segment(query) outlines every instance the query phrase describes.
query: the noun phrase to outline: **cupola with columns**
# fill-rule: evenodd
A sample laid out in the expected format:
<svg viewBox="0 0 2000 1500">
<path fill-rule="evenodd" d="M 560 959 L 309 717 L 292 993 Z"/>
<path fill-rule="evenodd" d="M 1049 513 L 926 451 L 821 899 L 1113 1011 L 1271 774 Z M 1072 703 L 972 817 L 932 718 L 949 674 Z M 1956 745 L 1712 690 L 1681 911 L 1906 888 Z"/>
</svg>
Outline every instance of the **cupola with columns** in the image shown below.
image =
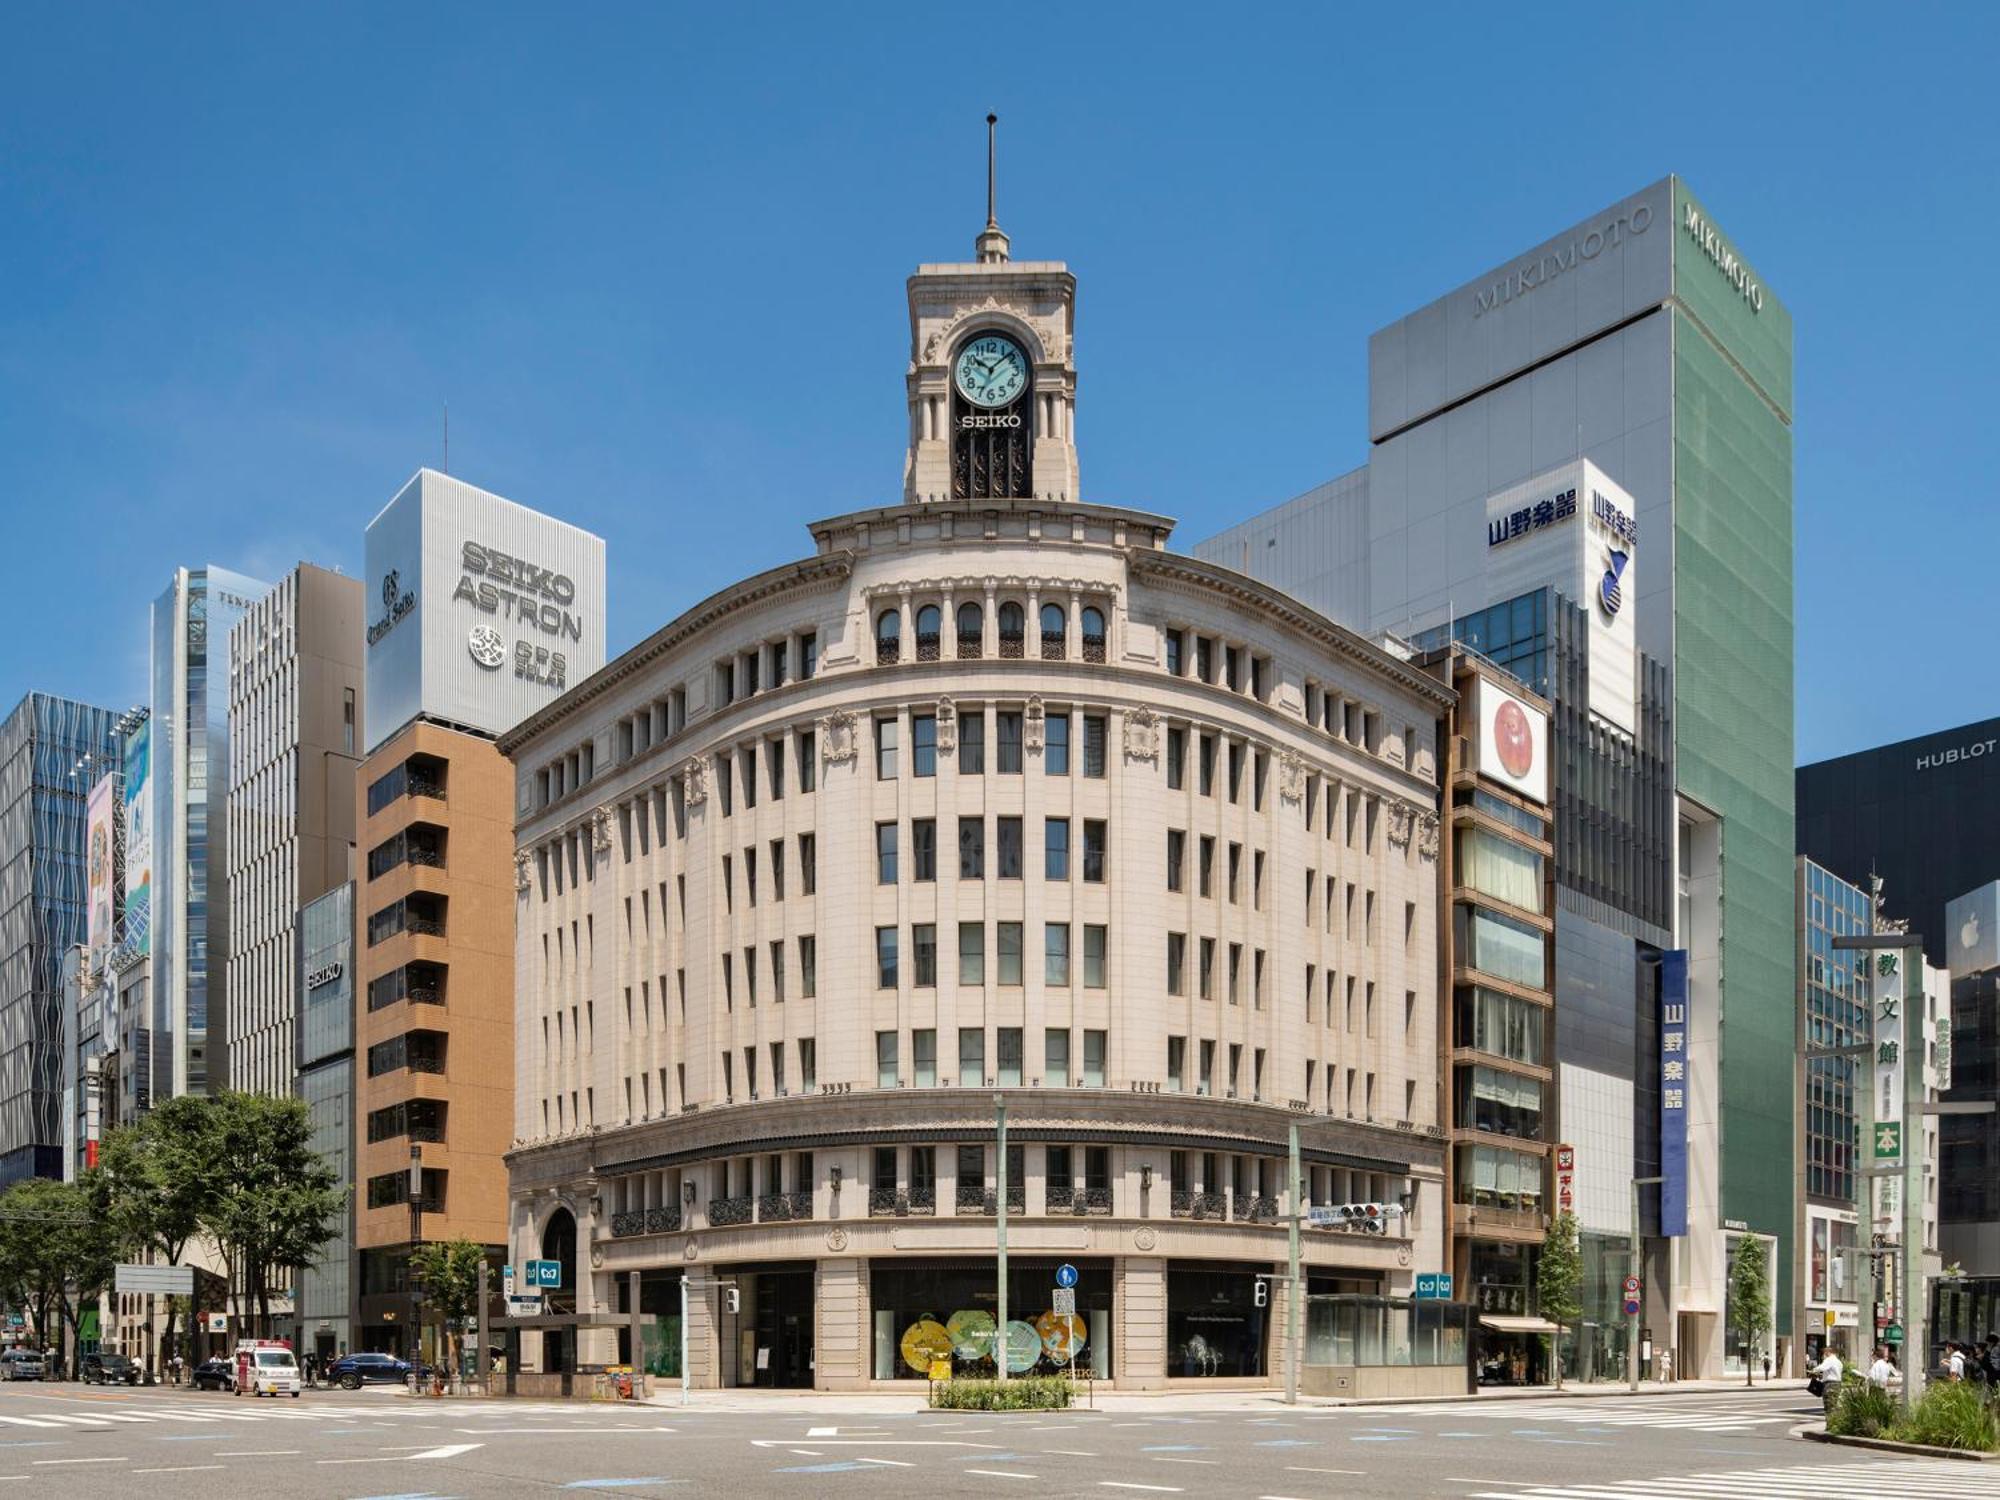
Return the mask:
<svg viewBox="0 0 2000 1500">
<path fill-rule="evenodd" d="M 970 263 L 922 264 L 907 282 L 912 352 L 906 379 L 910 425 L 903 494 L 907 503 L 973 499 L 1077 501 L 1078 466 L 1073 434 L 1076 382 L 1073 358 L 1075 279 L 1060 261 L 1015 262 L 995 216 L 994 117 L 989 115 L 988 216 Z"/>
</svg>

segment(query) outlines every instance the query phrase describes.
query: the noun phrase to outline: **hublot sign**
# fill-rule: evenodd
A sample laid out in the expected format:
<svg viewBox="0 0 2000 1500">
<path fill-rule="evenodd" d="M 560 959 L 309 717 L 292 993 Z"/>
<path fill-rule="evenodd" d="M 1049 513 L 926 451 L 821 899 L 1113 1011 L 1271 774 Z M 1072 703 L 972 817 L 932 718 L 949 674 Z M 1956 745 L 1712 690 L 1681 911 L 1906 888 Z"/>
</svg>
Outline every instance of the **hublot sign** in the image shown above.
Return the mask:
<svg viewBox="0 0 2000 1500">
<path fill-rule="evenodd" d="M 1915 766 L 1917 772 L 1941 768 L 1994 754 L 2000 740 L 1990 739 L 1983 741 L 1975 741 L 1963 746 L 1934 751 L 1917 756 Z"/>
</svg>

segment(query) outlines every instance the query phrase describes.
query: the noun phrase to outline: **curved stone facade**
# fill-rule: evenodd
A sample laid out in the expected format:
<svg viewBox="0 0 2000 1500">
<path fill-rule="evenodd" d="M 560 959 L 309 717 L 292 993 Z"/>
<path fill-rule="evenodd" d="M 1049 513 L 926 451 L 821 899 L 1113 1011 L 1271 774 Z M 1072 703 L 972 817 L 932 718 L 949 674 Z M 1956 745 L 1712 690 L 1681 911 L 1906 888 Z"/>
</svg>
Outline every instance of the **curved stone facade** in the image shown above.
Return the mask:
<svg viewBox="0 0 2000 1500">
<path fill-rule="evenodd" d="M 1241 575 L 1165 551 L 1164 519 L 1097 505 L 985 501 L 892 507 L 815 524 L 815 555 L 717 593 L 502 739 L 518 773 L 516 1133 L 510 1168 L 515 1264 L 537 1257 L 559 1207 L 576 1215 L 578 1253 L 554 1305 L 610 1315 L 639 1271 L 645 1310 L 676 1314 L 681 1271 L 736 1286 L 695 1292 L 689 1334 L 697 1384 L 808 1383 L 832 1389 L 916 1376 L 927 1324 L 954 1329 L 963 1357 L 992 1306 L 997 1204 L 996 1098 L 1006 1103 L 1012 1318 L 1038 1319 L 1056 1263 L 1081 1269 L 1082 1361 L 1129 1387 L 1280 1369 L 1282 1289 L 1257 1308 L 1255 1275 L 1284 1271 L 1288 1126 L 1299 1126 L 1308 1200 L 1408 1204 L 1392 1233 L 1305 1232 L 1311 1289 L 1408 1291 L 1413 1268 L 1438 1264 L 1444 1208 L 1438 1108 L 1437 723 L 1448 694 L 1428 676 Z M 618 1333 L 583 1333 L 575 1358 L 612 1359 Z"/>
</svg>

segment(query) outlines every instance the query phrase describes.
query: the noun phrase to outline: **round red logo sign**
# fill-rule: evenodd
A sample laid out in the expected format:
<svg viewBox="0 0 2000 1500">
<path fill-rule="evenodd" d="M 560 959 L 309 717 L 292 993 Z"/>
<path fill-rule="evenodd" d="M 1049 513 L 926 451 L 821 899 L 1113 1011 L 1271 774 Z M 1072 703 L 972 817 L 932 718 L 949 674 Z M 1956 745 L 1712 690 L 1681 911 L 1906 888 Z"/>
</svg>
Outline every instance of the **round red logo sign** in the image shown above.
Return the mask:
<svg viewBox="0 0 2000 1500">
<path fill-rule="evenodd" d="M 1531 727 L 1527 714 L 1519 704 L 1509 699 L 1502 702 L 1495 715 L 1495 740 L 1501 765 L 1508 775 L 1519 779 L 1528 775 L 1534 765 L 1534 751 Z"/>
</svg>

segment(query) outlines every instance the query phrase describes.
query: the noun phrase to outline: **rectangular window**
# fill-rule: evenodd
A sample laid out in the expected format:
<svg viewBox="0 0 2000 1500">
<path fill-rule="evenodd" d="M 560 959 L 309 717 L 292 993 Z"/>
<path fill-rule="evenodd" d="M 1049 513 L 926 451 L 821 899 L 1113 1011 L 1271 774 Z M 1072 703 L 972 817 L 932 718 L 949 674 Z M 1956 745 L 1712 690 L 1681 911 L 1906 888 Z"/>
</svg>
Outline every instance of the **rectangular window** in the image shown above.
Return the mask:
<svg viewBox="0 0 2000 1500">
<path fill-rule="evenodd" d="M 1198 789 L 1201 796 L 1212 796 L 1214 792 L 1217 746 L 1217 735 L 1205 733 L 1199 739 Z"/>
<path fill-rule="evenodd" d="M 1252 982 L 1253 1004 L 1255 1008 L 1262 1009 L 1264 1005 L 1264 979 L 1266 955 L 1264 950 L 1258 949 L 1253 952 L 1253 977 Z"/>
<path fill-rule="evenodd" d="M 984 1035 L 983 1028 L 961 1028 L 958 1033 L 959 1053 L 959 1082 L 961 1087 L 981 1087 L 986 1082 Z"/>
<path fill-rule="evenodd" d="M 1101 714 L 1086 714 L 1083 718 L 1083 775 L 1087 778 L 1103 779 L 1106 774 L 1108 725 L 1106 716 Z"/>
<path fill-rule="evenodd" d="M 876 928 L 876 941 L 878 965 L 878 987 L 886 989 L 896 989 L 898 981 L 898 931 L 894 926 L 882 926 Z"/>
<path fill-rule="evenodd" d="M 1070 1032 L 1066 1029 L 1047 1029 L 1045 1033 L 1045 1062 L 1043 1082 L 1048 1086 L 1055 1087 L 1068 1085 L 1070 1072 Z"/>
<path fill-rule="evenodd" d="M 1019 922 L 998 922 L 996 926 L 998 967 L 997 980 L 1001 986 L 1018 986 L 1022 984 L 1022 964 L 1023 924 Z"/>
<path fill-rule="evenodd" d="M 960 1190 L 983 1190 L 986 1180 L 985 1148 L 980 1145 L 962 1145 L 957 1148 L 956 1177 Z M 981 1071 L 983 1079 L 983 1064 Z"/>
<path fill-rule="evenodd" d="M 1263 883 L 1265 867 L 1265 852 L 1261 850 L 1253 851 L 1252 898 L 1253 908 L 1259 910 L 1263 908 Z"/>
<path fill-rule="evenodd" d="M 914 971 L 914 987 L 929 988 L 936 986 L 936 924 L 913 924 L 912 930 Z"/>
<path fill-rule="evenodd" d="M 1164 633 L 1165 643 L 1165 660 L 1166 670 L 1172 675 L 1180 677 L 1183 673 L 1183 632 L 1176 628 L 1169 629 Z"/>
<path fill-rule="evenodd" d="M 984 879 L 984 821 L 982 817 L 961 816 L 958 821 L 959 861 L 959 879 L 964 880 Z"/>
<path fill-rule="evenodd" d="M 959 923 L 959 983 L 964 986 L 979 986 L 984 984 L 984 926 L 980 921 Z"/>
<path fill-rule="evenodd" d="M 998 864 L 997 874 L 1000 879 L 1021 879 L 1023 875 L 1023 818 L 1016 816 L 1000 816 L 997 820 Z"/>
<path fill-rule="evenodd" d="M 897 744 L 898 722 L 893 716 L 875 719 L 876 764 L 878 780 L 891 780 L 897 778 Z"/>
<path fill-rule="evenodd" d="M 1203 636 L 1196 636 L 1196 675 L 1203 683 L 1211 683 L 1214 678 L 1214 639 Z"/>
<path fill-rule="evenodd" d="M 745 749 L 739 754 L 739 765 L 742 782 L 743 801 L 746 809 L 754 808 L 757 804 L 758 778 L 758 767 L 756 754 L 753 749 Z"/>
<path fill-rule="evenodd" d="M 817 1086 L 816 1067 L 816 1040 L 812 1038 L 803 1038 L 798 1041 L 799 1070 L 801 1092 L 808 1093 L 815 1091 Z"/>
<path fill-rule="evenodd" d="M 766 773 L 772 800 L 780 800 L 784 797 L 785 773 L 784 744 L 779 740 L 772 740 L 765 743 Z"/>
<path fill-rule="evenodd" d="M 1100 924 L 1088 924 L 1084 929 L 1083 983 L 1086 988 L 1102 989 L 1107 986 L 1108 927 Z"/>
<path fill-rule="evenodd" d="M 997 1053 L 997 1085 L 1005 1087 L 1020 1087 L 1023 1080 L 1023 1029 L 1016 1027 L 1000 1027 L 996 1031 Z"/>
<path fill-rule="evenodd" d="M 899 1082 L 898 1033 L 893 1030 L 884 1030 L 876 1032 L 877 1068 L 878 1073 L 877 1088 L 896 1088 Z"/>
<path fill-rule="evenodd" d="M 1213 1095 L 1214 1056 L 1215 1042 L 1211 1040 L 1202 1040 L 1199 1045 L 1199 1073 L 1198 1092 L 1205 1095 Z"/>
<path fill-rule="evenodd" d="M 1000 774 L 1020 774 L 1022 770 L 1022 733 L 1023 717 L 1020 711 L 996 711 L 997 751 L 997 769 Z"/>
<path fill-rule="evenodd" d="M 1185 995 L 1185 952 L 1186 938 L 1184 934 L 1169 932 L 1167 936 L 1167 967 L 1166 986 L 1168 995 Z"/>
<path fill-rule="evenodd" d="M 1230 904 L 1238 904 L 1243 850 L 1241 843 L 1232 841 L 1228 847 L 1227 886 L 1227 898 Z"/>
<path fill-rule="evenodd" d="M 808 679 L 816 674 L 818 657 L 816 632 L 804 632 L 799 637 L 799 678 Z"/>
<path fill-rule="evenodd" d="M 781 902 L 785 899 L 785 846 L 782 839 L 773 839 L 769 844 L 770 864 L 774 899 Z"/>
<path fill-rule="evenodd" d="M 1172 829 L 1167 831 L 1166 884 L 1168 891 L 1177 892 L 1184 888 L 1184 871 L 1186 834 L 1184 830 Z"/>
<path fill-rule="evenodd" d="M 1069 951 L 1070 929 L 1068 923 L 1046 923 L 1045 928 L 1045 984 L 1054 987 L 1067 987 L 1069 983 Z"/>
<path fill-rule="evenodd" d="M 934 1087 L 937 1081 L 936 1034 L 935 1028 L 921 1028 L 912 1031 L 914 1082 L 917 1087 Z"/>
<path fill-rule="evenodd" d="M 1204 937 L 1199 940 L 1199 965 L 1198 982 L 1200 999 L 1213 999 L 1214 958 L 1216 942 L 1214 938 Z"/>
<path fill-rule="evenodd" d="M 1227 799 L 1232 805 L 1240 802 L 1240 796 L 1245 747 L 1242 742 L 1232 740 L 1228 746 L 1227 765 L 1228 786 Z"/>
<path fill-rule="evenodd" d="M 808 896 L 816 894 L 816 834 L 799 834 L 799 869 L 802 894 Z"/>
<path fill-rule="evenodd" d="M 1186 1038 L 1181 1036 L 1168 1036 L 1167 1041 L 1167 1087 L 1170 1092 L 1185 1092 L 1185 1058 Z M 1177 1165 L 1183 1153 L 1175 1152 Z"/>
<path fill-rule="evenodd" d="M 1045 879 L 1052 881 L 1067 881 L 1069 877 L 1069 820 L 1065 818 L 1047 818 L 1045 822 Z"/>
<path fill-rule="evenodd" d="M 912 715 L 912 756 L 913 774 L 917 777 L 934 777 L 936 772 L 937 724 L 935 714 Z"/>
<path fill-rule="evenodd" d="M 920 882 L 932 882 L 936 880 L 936 820 L 929 818 L 912 820 L 912 880 Z"/>
<path fill-rule="evenodd" d="M 1543 858 L 1540 852 L 1515 844 L 1488 830 L 1476 827 L 1461 828 L 1454 841 L 1454 858 L 1458 883 L 1513 906 L 1538 913 L 1544 912 Z"/>
<path fill-rule="evenodd" d="M 878 872 L 878 885 L 895 885 L 898 877 L 897 862 L 898 828 L 894 822 L 884 822 L 876 824 L 876 841 Z"/>
<path fill-rule="evenodd" d="M 817 761 L 815 731 L 800 731 L 795 737 L 795 751 L 798 785 L 802 793 L 811 793 L 815 790 Z"/>
<path fill-rule="evenodd" d="M 799 939 L 801 996 L 805 998 L 816 998 L 816 936 L 803 934 Z"/>
<path fill-rule="evenodd" d="M 1546 987 L 1545 941 L 1542 932 L 1526 923 L 1481 909 L 1458 906 L 1453 913 L 1459 929 L 1460 948 L 1473 967 L 1501 979 L 1538 989 Z"/>
<path fill-rule="evenodd" d="M 1107 823 L 1103 820 L 1086 819 L 1084 823 L 1083 879 L 1087 883 L 1103 883 L 1106 878 L 1107 843 Z"/>
<path fill-rule="evenodd" d="M 1198 893 L 1203 898 L 1211 897 L 1213 893 L 1213 882 L 1215 847 L 1215 839 L 1211 836 L 1204 835 L 1199 838 Z"/>
<path fill-rule="evenodd" d="M 1228 1002 L 1232 1005 L 1239 1004 L 1243 949 L 1241 943 L 1231 942 L 1228 946 Z"/>
<path fill-rule="evenodd" d="M 1170 728 L 1167 732 L 1167 782 L 1169 789 L 1178 790 L 1184 788 L 1187 730 L 1178 728 Z"/>
<path fill-rule="evenodd" d="M 1068 776 L 1070 770 L 1070 737 L 1071 721 L 1067 713 L 1045 715 L 1045 735 L 1044 768 L 1048 775 Z"/>
<path fill-rule="evenodd" d="M 1455 993 L 1455 1045 L 1487 1052 L 1519 1062 L 1539 1066 L 1545 1062 L 1546 1012 L 1544 1008 L 1481 986 L 1461 987 Z"/>
<path fill-rule="evenodd" d="M 961 775 L 984 774 L 985 720 L 983 707 L 961 708 L 958 715 L 958 745 L 957 756 L 958 770 Z"/>
<path fill-rule="evenodd" d="M 1101 1029 L 1086 1029 L 1084 1033 L 1083 1082 L 1084 1087 L 1104 1087 L 1108 1046 L 1108 1033 Z"/>
</svg>

